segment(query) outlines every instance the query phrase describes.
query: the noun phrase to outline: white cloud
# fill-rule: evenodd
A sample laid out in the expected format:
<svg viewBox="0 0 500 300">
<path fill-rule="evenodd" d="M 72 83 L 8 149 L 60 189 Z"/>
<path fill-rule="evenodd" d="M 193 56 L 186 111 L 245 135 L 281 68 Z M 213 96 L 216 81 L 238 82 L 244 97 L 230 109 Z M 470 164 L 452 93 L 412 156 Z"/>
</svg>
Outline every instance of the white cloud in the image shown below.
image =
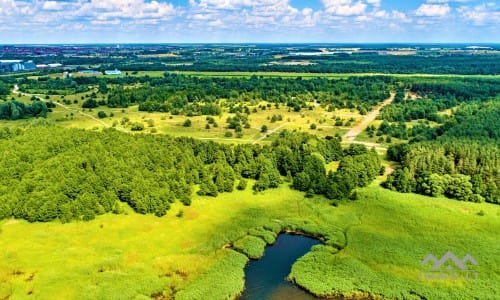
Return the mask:
<svg viewBox="0 0 500 300">
<path fill-rule="evenodd" d="M 366 0 L 367 3 L 372 5 L 376 7 L 379 7 L 381 4 L 381 0 Z"/>
<path fill-rule="evenodd" d="M 56 11 L 65 9 L 67 6 L 67 2 L 53 1 L 44 1 L 43 4 L 42 9 L 45 10 L 51 10 Z"/>
<path fill-rule="evenodd" d="M 462 18 L 466 20 L 471 22 L 476 25 L 496 24 L 500 24 L 500 5 L 492 2 L 491 2 L 473 7 L 464 6 L 458 7 L 457 11 Z"/>
<path fill-rule="evenodd" d="M 126 1 L 116 0 L 92 0 L 89 2 L 84 2 L 76 13 L 76 15 L 96 17 L 99 19 L 127 18 L 134 19 L 163 19 L 161 20 L 169 19 L 176 14 L 176 10 L 172 4 L 168 3 L 154 1 L 148 2 L 144 0 L 130 0 Z"/>
<path fill-rule="evenodd" d="M 342 16 L 347 16 L 360 15 L 364 14 L 368 5 L 362 1 L 358 1 L 354 2 L 351 0 L 322 0 L 323 4 L 324 4 L 326 13 Z"/>
<path fill-rule="evenodd" d="M 416 16 L 431 17 L 443 17 L 447 15 L 451 10 L 450 6 L 447 4 L 429 4 L 425 3 L 420 6 L 415 12 Z"/>
</svg>

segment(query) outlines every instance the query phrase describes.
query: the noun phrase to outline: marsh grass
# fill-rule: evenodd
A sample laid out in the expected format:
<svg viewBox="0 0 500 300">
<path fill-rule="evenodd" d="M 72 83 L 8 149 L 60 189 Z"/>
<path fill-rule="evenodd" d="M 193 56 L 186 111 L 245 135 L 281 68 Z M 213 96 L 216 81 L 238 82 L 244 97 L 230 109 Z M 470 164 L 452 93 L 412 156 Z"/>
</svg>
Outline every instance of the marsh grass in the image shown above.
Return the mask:
<svg viewBox="0 0 500 300">
<path fill-rule="evenodd" d="M 395 298 L 416 298 L 416 293 L 430 299 L 464 299 L 473 298 L 488 299 L 500 292 L 497 284 L 500 280 L 497 267 L 500 263 L 498 237 L 500 225 L 500 208 L 494 205 L 471 203 L 392 192 L 373 185 L 358 191 L 358 200 L 340 202 L 337 208 L 321 197 L 305 198 L 303 194 L 282 186 L 277 189 L 254 194 L 250 189 L 221 194 L 216 198 L 195 196 L 191 206 L 187 207 L 174 203 L 167 215 L 161 218 L 129 212 L 121 215 L 107 214 L 88 222 L 58 223 L 29 223 L 19 220 L 3 220 L 0 225 L 0 298 L 21 299 L 130 299 L 160 295 L 165 298 L 192 299 L 229 299 L 241 292 L 244 283 L 243 270 L 248 257 L 224 247 L 241 239 L 260 240 L 263 245 L 282 230 L 298 231 L 321 238 L 325 243 L 315 247 L 293 266 L 290 278 L 308 290 L 320 295 L 349 294 L 358 291 Z M 480 278 L 472 282 L 424 282 L 419 280 L 420 262 L 429 252 L 440 258 L 449 249 L 461 258 L 469 252 L 479 263 Z M 182 208 L 183 218 L 175 216 Z"/>
</svg>

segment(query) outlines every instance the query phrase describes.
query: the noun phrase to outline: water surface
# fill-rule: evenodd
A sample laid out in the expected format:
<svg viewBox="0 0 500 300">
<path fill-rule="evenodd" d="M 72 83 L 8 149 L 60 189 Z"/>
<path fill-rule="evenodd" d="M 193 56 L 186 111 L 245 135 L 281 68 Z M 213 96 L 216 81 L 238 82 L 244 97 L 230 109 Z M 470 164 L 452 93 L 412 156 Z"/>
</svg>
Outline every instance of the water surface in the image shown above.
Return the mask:
<svg viewBox="0 0 500 300">
<path fill-rule="evenodd" d="M 312 246 L 320 243 L 319 240 L 299 235 L 280 234 L 274 245 L 267 247 L 263 257 L 258 260 L 250 261 L 245 268 L 245 291 L 239 300 L 310 300 L 318 299 L 289 282 L 285 280 L 291 270 L 291 267 L 295 261 L 309 251 Z"/>
</svg>

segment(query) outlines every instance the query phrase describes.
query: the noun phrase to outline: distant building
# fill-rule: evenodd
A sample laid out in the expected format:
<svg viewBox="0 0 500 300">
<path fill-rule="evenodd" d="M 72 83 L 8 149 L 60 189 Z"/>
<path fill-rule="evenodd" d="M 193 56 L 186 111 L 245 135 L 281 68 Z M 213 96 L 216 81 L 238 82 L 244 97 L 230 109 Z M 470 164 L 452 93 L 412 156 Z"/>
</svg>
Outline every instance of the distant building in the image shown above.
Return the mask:
<svg viewBox="0 0 500 300">
<path fill-rule="evenodd" d="M 32 61 L 14 60 L 0 60 L 0 72 L 16 72 L 26 70 L 26 71 L 35 70 L 40 67 L 37 65 Z M 63 65 L 58 64 L 61 66 Z"/>
<path fill-rule="evenodd" d="M 24 70 L 24 65 L 22 60 L 0 60 L 0 72 L 15 72 L 19 71 Z"/>
<path fill-rule="evenodd" d="M 62 64 L 58 63 L 52 63 L 47 65 L 49 66 L 47 67 L 52 68 L 57 68 L 62 67 Z"/>
<path fill-rule="evenodd" d="M 101 72 L 94 70 L 83 70 L 79 71 L 80 74 L 91 75 L 102 75 L 102 72 Z"/>
<path fill-rule="evenodd" d="M 107 75 L 120 75 L 123 73 L 119 70 L 115 69 L 116 70 L 106 70 L 105 73 Z"/>
<path fill-rule="evenodd" d="M 29 60 L 31 61 L 24 62 L 24 70 L 36 70 L 37 68 L 37 66 L 33 61 Z"/>
</svg>

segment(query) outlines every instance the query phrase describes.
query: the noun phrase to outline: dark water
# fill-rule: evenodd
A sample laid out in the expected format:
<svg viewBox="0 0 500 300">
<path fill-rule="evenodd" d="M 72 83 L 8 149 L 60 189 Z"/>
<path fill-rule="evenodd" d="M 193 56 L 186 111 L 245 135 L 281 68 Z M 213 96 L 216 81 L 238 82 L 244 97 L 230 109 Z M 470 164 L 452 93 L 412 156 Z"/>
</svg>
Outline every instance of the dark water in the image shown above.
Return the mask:
<svg viewBox="0 0 500 300">
<path fill-rule="evenodd" d="M 266 248 L 264 255 L 261 259 L 249 262 L 245 270 L 245 290 L 239 300 L 311 300 L 316 298 L 286 280 L 286 278 L 291 271 L 291 267 L 295 261 L 309 251 L 312 246 L 321 243 L 318 240 L 303 236 L 295 235 L 282 234 L 278 236 L 275 244 Z"/>
</svg>

